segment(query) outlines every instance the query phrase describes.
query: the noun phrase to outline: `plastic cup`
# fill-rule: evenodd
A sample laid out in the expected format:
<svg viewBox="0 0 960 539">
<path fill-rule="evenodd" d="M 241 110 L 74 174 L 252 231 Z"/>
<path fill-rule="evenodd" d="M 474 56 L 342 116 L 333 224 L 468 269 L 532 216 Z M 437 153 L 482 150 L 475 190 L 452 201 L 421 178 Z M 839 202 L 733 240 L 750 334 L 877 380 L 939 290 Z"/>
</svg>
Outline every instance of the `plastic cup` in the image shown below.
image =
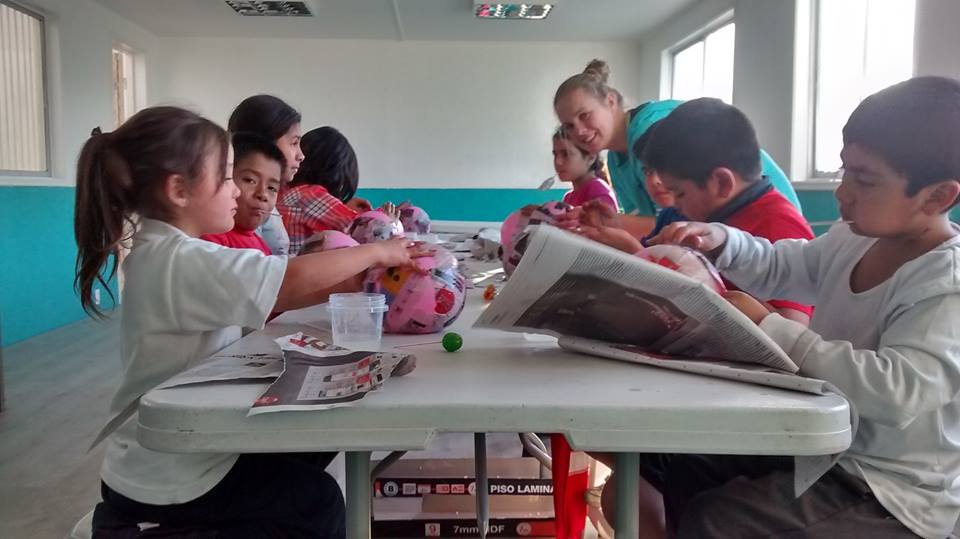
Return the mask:
<svg viewBox="0 0 960 539">
<path fill-rule="evenodd" d="M 385 296 L 381 294 L 365 293 L 342 293 L 330 295 L 329 302 L 333 340 L 333 344 L 347 349 L 361 351 L 376 351 L 380 349 L 382 335 L 383 315 L 388 309 Z"/>
</svg>

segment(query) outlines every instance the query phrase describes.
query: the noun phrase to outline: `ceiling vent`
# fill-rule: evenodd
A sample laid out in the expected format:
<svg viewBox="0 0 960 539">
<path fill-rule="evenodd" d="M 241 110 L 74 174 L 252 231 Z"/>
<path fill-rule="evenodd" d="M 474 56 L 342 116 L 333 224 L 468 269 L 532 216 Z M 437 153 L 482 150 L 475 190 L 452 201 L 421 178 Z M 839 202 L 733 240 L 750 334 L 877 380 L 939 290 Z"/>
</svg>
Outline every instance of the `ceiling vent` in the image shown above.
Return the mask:
<svg viewBox="0 0 960 539">
<path fill-rule="evenodd" d="M 553 4 L 504 3 L 496 3 L 474 2 L 474 13 L 477 18 L 486 19 L 511 20 L 543 20 L 550 14 Z"/>
<path fill-rule="evenodd" d="M 261 16 L 284 17 L 311 17 L 313 15 L 306 1 L 284 1 L 262 0 L 224 0 L 234 11 L 243 16 Z"/>
</svg>

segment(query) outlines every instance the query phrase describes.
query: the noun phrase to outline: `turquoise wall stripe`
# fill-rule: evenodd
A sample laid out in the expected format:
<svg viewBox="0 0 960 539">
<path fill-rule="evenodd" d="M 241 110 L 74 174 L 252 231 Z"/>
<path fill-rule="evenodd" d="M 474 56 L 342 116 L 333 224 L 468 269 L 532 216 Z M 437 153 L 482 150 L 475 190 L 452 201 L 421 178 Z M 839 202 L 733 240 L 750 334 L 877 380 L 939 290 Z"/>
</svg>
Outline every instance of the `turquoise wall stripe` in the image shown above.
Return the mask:
<svg viewBox="0 0 960 539">
<path fill-rule="evenodd" d="M 0 321 L 2 325 L 2 345 L 5 346 L 55 328 L 81 319 L 85 316 L 73 289 L 74 268 L 76 253 L 73 231 L 73 212 L 75 189 L 68 187 L 0 187 L 0 265 Z M 109 296 L 102 291 L 103 305 L 109 304 Z"/>
<path fill-rule="evenodd" d="M 379 188 L 358 189 L 358 196 L 369 199 L 375 207 L 389 200 L 398 203 L 408 200 L 427 211 L 431 218 L 437 220 L 488 221 L 501 221 L 518 208 L 526 204 L 538 204 L 562 198 L 566 190 L 555 189 L 546 191 L 531 189 L 431 189 L 418 188 L 402 189 Z"/>
<path fill-rule="evenodd" d="M 5 346 L 81 319 L 85 316 L 72 287 L 76 249 L 73 238 L 73 209 L 75 190 L 69 187 L 0 187 L 0 276 L 0 320 L 2 324 L 2 345 Z M 509 213 L 523 205 L 560 199 L 565 191 L 558 189 L 547 191 L 528 189 L 402 189 L 371 188 L 359 190 L 359 194 L 377 206 L 388 200 L 399 202 L 409 200 L 422 207 L 436 220 L 502 221 Z M 806 218 L 811 221 L 831 221 L 837 218 L 836 202 L 830 191 L 799 191 Z M 825 232 L 828 226 L 818 225 L 813 227 L 817 235 Z M 954 220 L 960 220 L 960 208 L 953 213 Z M 104 305 L 109 304 L 109 296 L 103 293 Z"/>
</svg>

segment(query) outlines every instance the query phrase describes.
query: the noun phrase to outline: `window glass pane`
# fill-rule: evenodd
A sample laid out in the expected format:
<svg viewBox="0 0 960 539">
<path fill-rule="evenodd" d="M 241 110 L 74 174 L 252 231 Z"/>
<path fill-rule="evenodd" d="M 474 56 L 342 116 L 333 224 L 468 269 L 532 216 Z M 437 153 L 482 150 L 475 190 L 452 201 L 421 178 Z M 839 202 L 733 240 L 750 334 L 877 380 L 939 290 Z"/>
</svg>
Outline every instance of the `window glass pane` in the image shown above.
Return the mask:
<svg viewBox="0 0 960 539">
<path fill-rule="evenodd" d="M 735 23 L 730 23 L 709 34 L 705 40 L 705 50 L 703 84 L 703 95 L 721 99 L 728 103 L 732 103 L 734 72 L 734 55 Z"/>
<path fill-rule="evenodd" d="M 914 0 L 820 0 L 818 14 L 816 108 L 814 122 L 814 172 L 817 176 L 834 174 L 840 167 L 839 153 L 842 148 L 842 128 L 849 116 L 863 98 L 885 87 L 910 77 L 913 69 Z"/>
<path fill-rule="evenodd" d="M 43 30 L 42 21 L 34 16 L 0 2 L 0 120 L 0 171 L 42 172 L 47 170 L 46 129 L 43 71 Z"/>
<path fill-rule="evenodd" d="M 702 96 L 703 84 L 704 41 L 699 41 L 674 54 L 672 94 L 673 99 L 686 100 Z"/>
</svg>

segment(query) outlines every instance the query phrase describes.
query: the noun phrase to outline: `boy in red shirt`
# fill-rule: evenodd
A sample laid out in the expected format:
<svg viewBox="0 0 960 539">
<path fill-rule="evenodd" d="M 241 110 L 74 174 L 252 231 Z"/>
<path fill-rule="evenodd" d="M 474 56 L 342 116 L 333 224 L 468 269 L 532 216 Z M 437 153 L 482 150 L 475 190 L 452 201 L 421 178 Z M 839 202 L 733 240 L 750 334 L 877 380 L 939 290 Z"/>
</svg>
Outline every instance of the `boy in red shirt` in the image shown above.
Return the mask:
<svg viewBox="0 0 960 539">
<path fill-rule="evenodd" d="M 757 136 L 747 117 L 737 108 L 713 98 L 700 98 L 683 103 L 657 125 L 643 151 L 642 159 L 650 171 L 656 172 L 662 182 L 674 195 L 676 208 L 691 221 L 720 222 L 774 242 L 781 239 L 812 239 L 814 235 L 806 220 L 790 202 L 777 191 L 761 173 Z M 585 228 L 584 235 L 629 252 L 640 251 L 640 242 L 617 230 Z M 808 324 L 813 307 L 793 302 L 769 298 L 758 298 L 768 302 L 769 308 L 789 319 Z M 736 289 L 735 283 L 725 282 L 729 288 Z"/>
<path fill-rule="evenodd" d="M 282 172 L 285 165 L 284 155 L 273 142 L 252 133 L 239 132 L 232 135 L 232 144 L 234 152 L 233 181 L 240 191 L 237 203 L 234 228 L 227 233 L 202 235 L 202 239 L 228 247 L 236 248 L 257 249 L 269 256 L 273 252 L 255 230 L 273 210 L 276 204 L 280 186 Z"/>
</svg>

